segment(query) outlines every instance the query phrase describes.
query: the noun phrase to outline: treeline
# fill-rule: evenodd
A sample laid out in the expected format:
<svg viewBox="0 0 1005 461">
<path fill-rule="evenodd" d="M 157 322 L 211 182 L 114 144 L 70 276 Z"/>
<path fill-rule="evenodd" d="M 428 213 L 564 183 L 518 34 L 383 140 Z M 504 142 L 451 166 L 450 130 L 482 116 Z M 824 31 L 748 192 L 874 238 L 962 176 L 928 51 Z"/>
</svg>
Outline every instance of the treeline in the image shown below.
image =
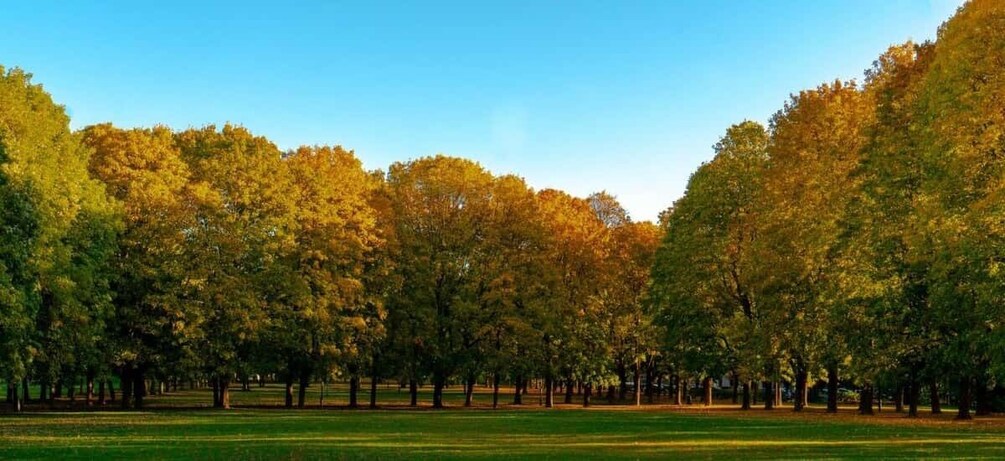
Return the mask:
<svg viewBox="0 0 1005 461">
<path fill-rule="evenodd" d="M 579 391 L 584 405 L 601 392 L 609 401 L 665 393 L 682 404 L 684 391 L 700 381 L 710 405 L 715 381 L 725 376 L 742 388 L 742 408 L 751 408 L 760 392 L 767 409 L 780 405 L 783 386 L 799 411 L 813 392 L 826 390 L 829 411 L 836 411 L 842 387 L 855 388 L 863 414 L 892 393 L 915 416 L 922 400 L 936 412 L 950 398 L 962 418 L 991 412 L 1005 376 L 1005 62 L 1005 2 L 974 0 L 941 27 L 937 42 L 894 46 L 876 61 L 861 83 L 837 81 L 794 95 L 766 126 L 747 121 L 731 127 L 715 147 L 716 156 L 693 173 L 685 195 L 661 216 L 660 225 L 633 221 L 612 196 L 602 192 L 581 199 L 557 190 L 533 190 L 517 176 L 494 175 L 470 160 L 438 156 L 392 164 L 386 171 L 366 171 L 352 152 L 336 146 L 306 146 L 284 153 L 267 139 L 232 125 L 175 131 L 165 127 L 125 129 L 103 124 L 72 132 L 66 112 L 21 70 L 0 70 L 0 372 L 10 403 L 18 409 L 35 384 L 42 390 L 33 400 L 52 402 L 63 389 L 83 384 L 86 403 L 104 403 L 107 385 L 119 385 L 118 405 L 139 408 L 153 383 L 203 383 L 213 389 L 213 406 L 229 407 L 231 386 L 265 375 L 286 385 L 286 406 L 305 405 L 305 390 L 314 383 L 349 382 L 349 404 L 357 407 L 362 382 L 369 382 L 372 407 L 380 380 L 406 385 L 416 406 L 419 386 L 432 385 L 433 406 L 442 407 L 444 387 L 463 385 L 469 405 L 475 383 L 490 383 L 497 405 L 501 385 L 512 386 L 516 404 L 532 380 L 541 382 L 547 407 L 561 389 L 566 403 Z"/>
<path fill-rule="evenodd" d="M 106 385 L 119 384 L 120 405 L 139 408 L 152 383 L 209 383 L 215 407 L 229 407 L 231 384 L 261 374 L 286 383 L 286 406 L 304 405 L 305 388 L 316 382 L 349 381 L 351 405 L 355 407 L 362 377 L 410 383 L 414 405 L 418 385 L 432 384 L 434 407 L 442 406 L 442 390 L 449 383 L 464 383 L 469 397 L 476 379 L 516 384 L 516 399 L 530 379 L 603 385 L 620 380 L 653 343 L 642 311 L 650 267 L 661 236 L 656 224 L 632 221 L 615 199 L 604 192 L 580 199 L 556 190 L 534 191 L 516 176 L 495 176 L 468 159 L 434 156 L 391 165 L 387 172 L 365 171 L 353 153 L 339 147 L 309 146 L 283 153 L 267 139 L 235 126 L 174 131 L 167 128 L 123 129 L 105 124 L 71 132 L 65 112 L 21 70 L 0 71 L 0 311 L 0 366 L 10 402 L 18 408 L 34 384 L 42 390 L 33 400 L 53 401 L 63 389 L 84 385 L 86 403 L 105 404 Z"/>
<path fill-rule="evenodd" d="M 761 386 L 767 408 L 777 404 L 778 382 L 793 386 L 795 410 L 805 406 L 809 387 L 826 380 L 829 411 L 836 411 L 840 383 L 860 389 L 860 412 L 872 414 L 876 395 L 893 394 L 916 416 L 922 395 L 937 413 L 946 396 L 952 397 L 961 419 L 992 412 L 994 395 L 1002 397 L 1005 374 L 1005 101 L 1005 1 L 972 0 L 940 28 L 937 42 L 894 46 L 877 59 L 862 83 L 837 81 L 795 94 L 765 127 L 751 121 L 732 126 L 716 147 L 716 156 L 693 173 L 685 194 L 664 217 L 666 236 L 653 270 L 653 300 L 660 306 L 659 321 L 666 333 L 664 356 L 679 369 L 696 376 L 718 377 L 728 373 L 743 383 L 743 408 L 750 408 L 752 389 Z"/>
</svg>

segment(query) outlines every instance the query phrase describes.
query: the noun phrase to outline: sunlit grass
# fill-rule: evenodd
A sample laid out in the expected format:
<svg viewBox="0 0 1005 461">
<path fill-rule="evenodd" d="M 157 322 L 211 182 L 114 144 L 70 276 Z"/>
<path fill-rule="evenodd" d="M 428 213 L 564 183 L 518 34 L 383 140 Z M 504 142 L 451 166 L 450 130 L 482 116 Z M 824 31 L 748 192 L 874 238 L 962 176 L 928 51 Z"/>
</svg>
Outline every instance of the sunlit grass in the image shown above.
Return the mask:
<svg viewBox="0 0 1005 461">
<path fill-rule="evenodd" d="M 49 412 L 0 417 L 0 459 L 41 458 L 66 458 L 247 459 L 279 458 L 284 459 L 468 458 L 511 459 L 515 457 L 613 459 L 690 457 L 709 458 L 832 458 L 1005 457 L 1005 427 L 999 424 L 944 423 L 922 424 L 900 423 L 900 419 L 879 423 L 874 419 L 816 414 L 793 416 L 790 411 L 743 413 L 734 411 L 705 413 L 663 410 L 635 411 L 566 408 L 554 410 L 397 410 L 377 411 L 252 409 L 127 412 Z"/>
</svg>

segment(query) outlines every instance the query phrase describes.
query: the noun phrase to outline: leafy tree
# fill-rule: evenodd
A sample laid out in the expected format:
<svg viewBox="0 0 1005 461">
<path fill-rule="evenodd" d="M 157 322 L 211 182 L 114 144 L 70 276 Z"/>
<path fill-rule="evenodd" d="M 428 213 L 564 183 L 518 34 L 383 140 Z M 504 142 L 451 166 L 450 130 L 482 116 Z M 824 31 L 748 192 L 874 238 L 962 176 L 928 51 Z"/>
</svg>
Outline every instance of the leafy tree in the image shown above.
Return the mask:
<svg viewBox="0 0 1005 461">
<path fill-rule="evenodd" d="M 485 228 L 490 218 L 490 205 L 493 177 L 481 167 L 472 161 L 442 156 L 435 156 L 392 165 L 387 180 L 392 206 L 399 252 L 395 266 L 401 281 L 401 287 L 390 306 L 396 329 L 394 333 L 406 343 L 404 353 L 413 357 L 408 364 L 415 380 L 419 368 L 428 370 L 434 387 L 433 404 L 435 408 L 443 407 L 442 393 L 449 377 L 469 363 L 468 351 L 481 341 L 477 295 L 477 269 L 484 259 Z"/>
<path fill-rule="evenodd" d="M 198 364 L 194 342 L 200 338 L 199 317 L 186 301 L 188 274 L 186 263 L 189 255 L 187 248 L 190 231 L 195 225 L 194 206 L 195 194 L 202 185 L 191 183 L 191 174 L 175 144 L 172 132 L 165 127 L 126 130 L 103 124 L 88 127 L 82 131 L 83 142 L 94 151 L 89 167 L 91 174 L 104 183 L 109 194 L 120 203 L 123 226 L 111 270 L 115 273 L 112 282 L 114 311 L 107 324 L 111 360 L 121 377 L 123 395 L 122 404 L 141 407 L 145 393 L 144 382 L 149 371 L 171 367 L 193 367 Z"/>
<path fill-rule="evenodd" d="M 595 387 L 610 383 L 613 365 L 609 347 L 610 329 L 601 296 L 608 283 L 604 263 L 609 251 L 608 242 L 610 234 L 589 200 L 577 198 L 557 190 L 547 189 L 538 193 L 541 217 L 551 238 L 546 251 L 547 264 L 555 274 L 547 279 L 554 280 L 545 312 L 534 318 L 535 329 L 539 335 L 540 369 L 544 379 L 545 406 L 552 406 L 555 380 L 563 376 L 585 383 L 587 398 Z"/>
<path fill-rule="evenodd" d="M 650 369 L 658 349 L 652 314 L 646 307 L 645 299 L 648 294 L 650 282 L 650 272 L 661 235 L 658 227 L 649 222 L 625 222 L 611 229 L 609 255 L 607 265 L 611 278 L 611 284 L 602 297 L 610 323 L 612 352 L 615 356 L 620 370 L 633 365 L 635 397 L 636 406 L 641 403 L 643 363 L 648 377 Z"/>
<path fill-rule="evenodd" d="M 69 129 L 69 119 L 63 107 L 56 104 L 40 85 L 32 84 L 30 75 L 18 69 L 7 70 L 0 67 L 0 194 L 5 206 L 3 214 L 4 226 L 0 265 L 0 288 L 3 319 L 0 323 L 0 351 L 3 359 L 0 369 L 13 392 L 11 402 L 20 409 L 21 398 L 17 396 L 17 383 L 24 379 L 39 352 L 37 344 L 51 338 L 52 330 L 39 332 L 36 324 L 40 313 L 45 315 L 89 318 L 101 309 L 89 303 L 102 297 L 100 283 L 74 289 L 74 283 L 84 281 L 86 271 L 93 268 L 75 259 L 73 229 L 108 206 L 99 183 L 90 179 L 87 173 L 88 151 Z M 69 349 L 61 351 L 62 362 L 77 351 Z"/>
<path fill-rule="evenodd" d="M 765 170 L 765 213 L 760 222 L 758 260 L 762 262 L 761 281 L 762 305 L 772 307 L 767 313 L 769 329 L 764 333 L 780 341 L 796 385 L 795 410 L 801 410 L 806 402 L 808 380 L 816 367 L 824 365 L 832 382 L 837 380 L 836 368 L 845 355 L 844 339 L 835 325 L 842 320 L 833 297 L 827 295 L 829 285 L 835 283 L 835 262 L 838 258 L 847 203 L 852 197 L 844 191 L 854 186 L 853 170 L 858 166 L 859 153 L 865 141 L 864 130 L 872 118 L 873 104 L 856 85 L 839 81 L 797 94 L 773 117 L 768 166 Z"/>
<path fill-rule="evenodd" d="M 918 83 L 926 68 L 932 46 L 908 44 L 889 48 L 867 73 L 865 90 L 875 104 L 875 119 L 866 129 L 867 140 L 861 151 L 861 161 L 854 174 L 859 189 L 852 191 L 857 198 L 849 202 L 848 217 L 845 221 L 847 236 L 842 248 L 831 296 L 843 302 L 837 313 L 846 320 L 833 326 L 846 337 L 850 354 L 849 369 L 863 387 L 861 412 L 872 412 L 872 394 L 884 374 L 890 373 L 909 382 L 911 388 L 917 391 L 920 372 L 925 362 L 932 364 L 930 351 L 940 342 L 927 321 L 926 259 L 909 249 L 917 226 L 915 206 L 922 177 L 921 164 L 912 130 Z M 836 383 L 831 380 L 828 409 L 836 412 Z M 940 369 L 929 367 L 934 377 L 942 373 Z"/>
<path fill-rule="evenodd" d="M 651 299 L 660 309 L 660 321 L 666 327 L 668 353 L 684 369 L 711 379 L 733 369 L 744 383 L 744 408 L 750 408 L 749 380 L 761 374 L 763 368 L 778 351 L 762 330 L 763 317 L 757 291 L 762 266 L 757 264 L 754 246 L 757 240 L 767 154 L 768 135 L 762 126 L 753 122 L 744 122 L 730 128 L 717 145 L 715 159 L 701 166 L 690 179 L 685 196 L 676 202 L 672 212 L 664 218 L 665 237 L 655 259 Z M 706 380 L 706 392 L 711 390 Z"/>
<path fill-rule="evenodd" d="M 351 406 L 355 406 L 360 374 L 371 357 L 370 351 L 383 334 L 383 307 L 381 298 L 367 288 L 367 276 L 377 250 L 382 244 L 375 212 L 369 201 L 380 183 L 366 172 L 354 154 L 339 147 L 302 147 L 286 157 L 295 189 L 297 229 L 295 235 L 295 284 L 299 289 L 289 309 L 280 310 L 280 320 L 273 325 L 273 334 L 283 338 L 278 346 L 286 352 L 287 376 L 298 375 L 300 382 L 298 406 L 304 406 L 304 392 L 313 374 L 320 372 L 326 376 L 327 367 L 337 362 L 344 364 L 352 385 L 350 393 Z"/>
<path fill-rule="evenodd" d="M 216 388 L 214 406 L 229 408 L 229 385 L 232 379 L 251 359 L 250 352 L 273 318 L 272 312 L 286 307 L 285 291 L 271 289 L 289 279 L 289 264 L 283 264 L 295 250 L 295 208 L 289 191 L 293 190 L 289 174 L 275 145 L 243 128 L 228 125 L 219 130 L 212 126 L 177 133 L 175 139 L 194 181 L 205 186 L 196 191 L 195 225 L 185 231 L 187 273 L 185 298 L 193 307 L 201 333 L 196 348 Z"/>
<path fill-rule="evenodd" d="M 484 259 L 477 269 L 480 330 L 477 366 L 468 369 L 466 401 L 470 405 L 473 377 L 480 367 L 492 375 L 493 387 L 493 407 L 498 405 L 500 380 L 507 375 L 513 376 L 517 386 L 518 398 L 522 381 L 536 369 L 535 355 L 539 341 L 535 327 L 536 321 L 546 309 L 555 277 L 547 265 L 545 251 L 549 242 L 536 195 L 520 177 L 505 175 L 493 180 L 490 220 L 485 228 Z"/>
<path fill-rule="evenodd" d="M 993 351 L 1001 349 L 1000 321 L 1003 316 L 998 296 L 1000 283 L 999 264 L 1001 174 L 1005 165 L 1000 159 L 1005 143 L 1005 114 L 1002 109 L 1005 85 L 1001 77 L 1005 69 L 1001 57 L 1005 52 L 1005 5 L 995 1 L 975 0 L 966 4 L 940 29 L 930 62 L 918 89 L 916 123 L 924 175 L 917 201 L 920 224 L 913 247 L 921 258 L 931 258 L 927 278 L 927 296 L 932 310 L 933 326 L 944 335 L 941 353 L 951 375 L 960 381 L 959 418 L 969 418 L 971 395 L 976 393 L 978 414 L 989 413 L 988 390 Z"/>
</svg>

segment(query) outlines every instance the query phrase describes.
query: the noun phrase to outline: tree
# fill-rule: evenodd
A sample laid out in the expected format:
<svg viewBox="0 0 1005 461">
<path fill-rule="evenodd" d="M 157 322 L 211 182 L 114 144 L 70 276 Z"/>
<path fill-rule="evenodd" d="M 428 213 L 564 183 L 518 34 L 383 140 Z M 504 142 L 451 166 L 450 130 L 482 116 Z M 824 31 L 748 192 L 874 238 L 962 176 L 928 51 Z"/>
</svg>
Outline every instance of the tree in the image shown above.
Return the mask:
<svg viewBox="0 0 1005 461">
<path fill-rule="evenodd" d="M 193 366 L 198 362 L 193 344 L 201 335 L 199 316 L 186 301 L 188 275 L 187 262 L 190 231 L 195 225 L 195 195 L 204 185 L 193 183 L 190 172 L 174 142 L 173 133 L 165 127 L 125 130 L 105 124 L 87 127 L 82 132 L 83 142 L 94 151 L 89 167 L 91 174 L 104 183 L 109 195 L 120 203 L 123 226 L 113 261 L 113 312 L 107 326 L 111 360 L 120 375 L 122 386 L 122 405 L 141 407 L 145 393 L 144 382 L 149 371 L 171 366 Z"/>
<path fill-rule="evenodd" d="M 852 173 L 858 164 L 860 151 L 865 142 L 864 129 L 872 119 L 873 103 L 853 84 L 838 81 L 796 94 L 773 118 L 768 165 L 765 171 L 765 213 L 760 222 L 758 260 L 762 262 L 761 281 L 762 305 L 772 306 L 767 315 L 774 330 L 766 333 L 780 340 L 796 385 L 795 410 L 800 411 L 805 404 L 808 382 L 815 368 L 822 365 L 828 369 L 829 380 L 836 382 L 838 365 L 846 354 L 843 337 L 836 326 L 842 319 L 834 297 L 828 296 L 829 286 L 835 282 L 835 272 L 848 202 L 854 198 L 845 192 L 856 183 Z"/>
<path fill-rule="evenodd" d="M 927 364 L 933 378 L 942 374 L 941 367 L 933 367 L 931 351 L 940 342 L 926 321 L 928 309 L 926 279 L 927 261 L 910 248 L 917 225 L 915 208 L 923 173 L 915 137 L 912 132 L 917 86 L 926 68 L 932 46 L 908 44 L 889 48 L 867 73 L 865 90 L 875 105 L 875 117 L 865 131 L 867 138 L 860 154 L 860 164 L 853 173 L 858 189 L 852 192 L 857 199 L 848 202 L 845 241 L 841 248 L 832 296 L 843 301 L 837 313 L 846 320 L 836 325 L 846 338 L 850 357 L 848 367 L 863 388 L 861 412 L 872 412 L 872 394 L 884 374 L 892 374 L 916 391 L 923 366 Z M 832 383 L 829 394 L 828 411 L 836 411 L 836 383 Z"/>
<path fill-rule="evenodd" d="M 402 283 L 390 306 L 395 325 L 406 349 L 403 353 L 414 358 L 405 365 L 412 370 L 427 369 L 434 385 L 433 408 L 443 408 L 442 393 L 449 377 L 467 364 L 469 349 L 478 346 L 479 335 L 476 269 L 485 258 L 484 247 L 485 231 L 489 216 L 493 177 L 475 162 L 451 157 L 437 156 L 392 165 L 387 179 L 399 249 L 398 260 L 394 264 Z"/>
<path fill-rule="evenodd" d="M 553 189 L 547 189 L 538 193 L 541 217 L 551 238 L 546 249 L 547 264 L 554 273 L 545 279 L 552 281 L 546 309 L 534 318 L 535 329 L 539 335 L 540 369 L 544 379 L 545 406 L 552 407 L 555 379 L 565 376 L 568 381 L 576 379 L 585 384 L 587 393 L 591 393 L 594 387 L 610 384 L 613 365 L 609 347 L 610 327 L 601 296 L 607 285 L 604 262 L 608 255 L 608 230 L 588 199 L 581 199 Z"/>
<path fill-rule="evenodd" d="M 545 251 L 549 242 L 537 197 L 521 178 L 507 174 L 493 180 L 490 208 L 490 220 L 485 227 L 484 258 L 477 268 L 479 319 L 482 328 L 478 335 L 479 347 L 474 351 L 482 356 L 480 360 L 474 360 L 466 375 L 466 404 L 470 404 L 473 381 L 480 367 L 491 374 L 493 385 L 493 408 L 498 405 L 500 380 L 507 375 L 513 376 L 519 394 L 522 381 L 536 369 L 535 357 L 539 342 L 536 329 L 537 320 L 546 309 L 555 279 L 547 264 Z"/>
<path fill-rule="evenodd" d="M 31 257 L 38 234 L 38 219 L 30 193 L 12 186 L 4 174 L 0 172 L 0 229 L 4 229 L 0 235 L 0 365 L 0 370 L 8 384 L 8 392 L 16 388 L 16 383 L 26 375 L 31 358 L 31 351 L 28 347 L 32 330 L 33 310 L 37 308 L 36 276 Z M 20 400 L 15 399 L 16 410 L 20 410 Z"/>
<path fill-rule="evenodd" d="M 953 376 L 959 380 L 959 419 L 970 418 L 971 389 L 976 394 L 978 414 L 989 412 L 987 398 L 992 356 L 987 352 L 1000 349 L 1001 304 L 997 299 L 1000 284 L 999 265 L 1001 174 L 1005 165 L 1000 159 L 1005 143 L 1005 114 L 1002 110 L 1005 85 L 1000 77 L 1005 70 L 1001 57 L 1005 48 L 1005 33 L 1001 26 L 1005 20 L 1005 5 L 995 1 L 975 0 L 966 4 L 940 30 L 930 63 L 919 85 L 916 110 L 918 141 L 924 175 L 917 201 L 920 226 L 913 247 L 931 262 L 927 275 L 928 298 L 934 327 L 944 336 L 941 353 Z"/>
<path fill-rule="evenodd" d="M 659 309 L 661 321 L 668 336 L 668 353 L 683 369 L 708 377 L 719 376 L 731 370 L 744 382 L 744 408 L 750 408 L 750 380 L 761 375 L 763 368 L 778 351 L 762 330 L 763 315 L 759 307 L 757 285 L 762 267 L 757 264 L 754 248 L 757 240 L 763 195 L 763 177 L 767 159 L 768 134 L 761 125 L 748 121 L 731 127 L 715 147 L 716 156 L 692 175 L 686 192 L 664 219 L 665 234 L 653 267 L 653 286 L 650 299 Z"/>
<path fill-rule="evenodd" d="M 280 311 L 280 320 L 272 324 L 273 335 L 283 338 L 277 346 L 285 351 L 288 377 L 298 376 L 300 383 L 298 406 L 304 407 L 304 392 L 313 374 L 320 372 L 325 376 L 328 367 L 337 361 L 344 364 L 351 381 L 350 400 L 354 407 L 361 372 L 371 358 L 371 351 L 383 334 L 383 300 L 368 288 L 368 276 L 382 242 L 377 222 L 377 215 L 370 202 L 379 183 L 375 177 L 367 173 L 353 153 L 338 147 L 302 147 L 286 156 L 286 161 L 291 173 L 297 203 L 294 264 L 295 284 L 299 289 L 288 308 Z"/>
<path fill-rule="evenodd" d="M 270 289 L 289 279 L 290 265 L 284 264 L 295 249 L 295 230 L 294 207 L 289 191 L 293 190 L 288 172 L 275 145 L 243 128 L 226 125 L 219 131 L 213 126 L 178 133 L 174 138 L 195 182 L 205 185 L 196 192 L 195 225 L 185 231 L 187 273 L 185 298 L 194 308 L 201 333 L 196 348 L 217 390 L 214 406 L 229 408 L 229 383 L 250 359 L 250 351 L 272 319 L 271 313 L 286 306 L 283 290 Z"/>
<path fill-rule="evenodd" d="M 649 222 L 624 222 L 611 229 L 610 244 L 610 255 L 607 261 L 607 270 L 611 272 L 611 284 L 602 297 L 611 327 L 611 343 L 616 359 L 622 369 L 626 366 L 633 366 L 635 397 L 635 405 L 641 405 L 643 363 L 651 365 L 658 348 L 654 331 L 652 312 L 645 307 L 650 283 L 650 272 L 661 235 L 658 227 Z"/>
<path fill-rule="evenodd" d="M 0 198 L 4 203 L 3 222 L 4 226 L 0 265 L 0 294 L 4 320 L 0 321 L 0 351 L 3 359 L 0 370 L 13 392 L 11 402 L 20 410 L 21 398 L 17 394 L 17 383 L 24 379 L 39 351 L 35 345 L 51 336 L 37 330 L 38 313 L 91 316 L 99 309 L 81 304 L 104 297 L 90 289 L 100 290 L 100 284 L 84 287 L 78 292 L 73 287 L 90 267 L 75 258 L 73 229 L 90 218 L 106 211 L 108 204 L 100 184 L 88 177 L 87 168 L 89 152 L 69 129 L 69 119 L 62 106 L 56 105 L 40 85 L 32 84 L 30 75 L 18 69 L 6 70 L 0 66 Z M 74 354 L 75 350 L 63 350 L 62 354 Z"/>
</svg>

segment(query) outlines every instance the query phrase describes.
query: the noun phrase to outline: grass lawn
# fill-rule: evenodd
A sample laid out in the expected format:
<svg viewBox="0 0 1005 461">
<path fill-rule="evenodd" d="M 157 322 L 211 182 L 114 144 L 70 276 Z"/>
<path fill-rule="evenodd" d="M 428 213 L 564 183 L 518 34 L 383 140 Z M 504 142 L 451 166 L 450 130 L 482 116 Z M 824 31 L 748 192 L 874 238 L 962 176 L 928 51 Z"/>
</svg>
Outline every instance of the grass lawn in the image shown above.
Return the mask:
<svg viewBox="0 0 1005 461">
<path fill-rule="evenodd" d="M 909 421 L 893 413 L 865 419 L 849 413 L 834 416 L 815 411 L 797 415 L 788 410 L 741 412 L 731 408 L 709 411 L 672 409 L 665 407 L 638 410 L 614 407 L 541 409 L 536 407 L 524 409 L 375 410 L 316 409 L 296 410 L 240 408 L 228 411 L 203 409 L 179 410 L 156 409 L 146 412 L 43 412 L 0 416 L 0 459 L 102 459 L 125 458 L 172 459 L 294 459 L 485 458 L 618 459 L 694 457 L 724 459 L 766 458 L 947 457 L 1005 458 L 1005 424 L 997 418 L 963 423 L 932 417 Z"/>
</svg>

